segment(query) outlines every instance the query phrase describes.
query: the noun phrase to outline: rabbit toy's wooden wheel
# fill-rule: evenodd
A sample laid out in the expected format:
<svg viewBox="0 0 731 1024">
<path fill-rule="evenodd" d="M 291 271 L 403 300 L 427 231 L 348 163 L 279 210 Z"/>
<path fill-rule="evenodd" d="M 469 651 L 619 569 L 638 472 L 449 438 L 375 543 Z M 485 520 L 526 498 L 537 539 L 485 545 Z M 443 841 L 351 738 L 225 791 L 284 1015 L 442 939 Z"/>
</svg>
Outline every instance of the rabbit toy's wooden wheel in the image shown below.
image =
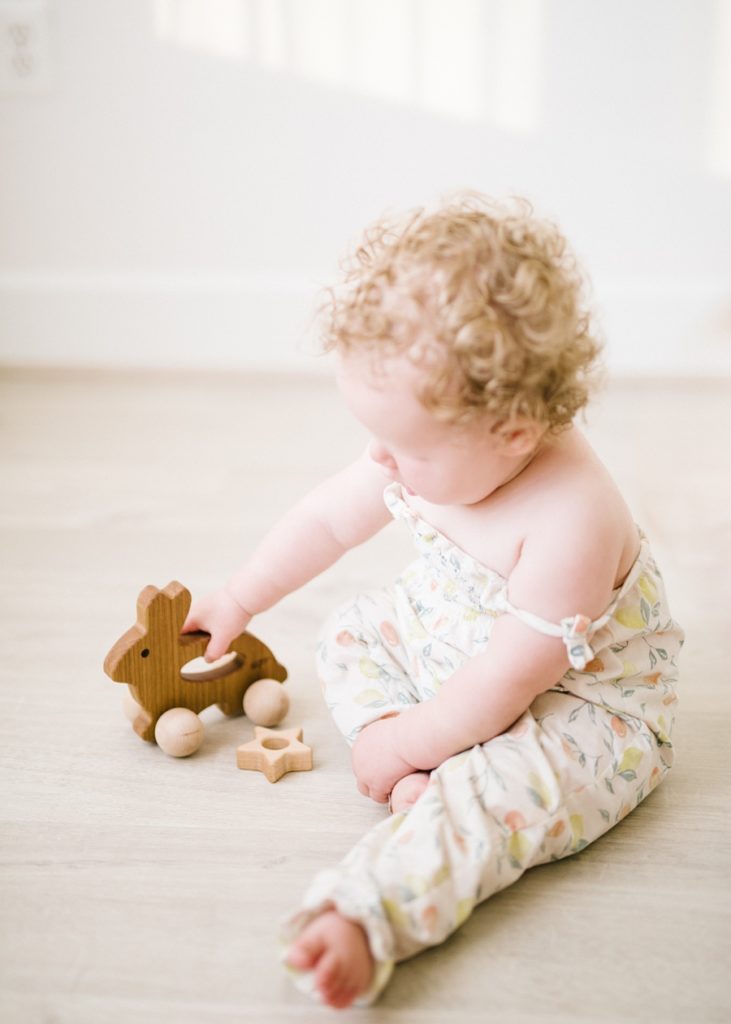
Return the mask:
<svg viewBox="0 0 731 1024">
<path fill-rule="evenodd" d="M 174 757 L 186 757 L 198 750 L 203 740 L 204 727 L 198 715 L 190 709 L 179 707 L 169 710 L 160 716 L 155 725 L 155 739 L 159 747 L 168 755 Z"/>
</svg>

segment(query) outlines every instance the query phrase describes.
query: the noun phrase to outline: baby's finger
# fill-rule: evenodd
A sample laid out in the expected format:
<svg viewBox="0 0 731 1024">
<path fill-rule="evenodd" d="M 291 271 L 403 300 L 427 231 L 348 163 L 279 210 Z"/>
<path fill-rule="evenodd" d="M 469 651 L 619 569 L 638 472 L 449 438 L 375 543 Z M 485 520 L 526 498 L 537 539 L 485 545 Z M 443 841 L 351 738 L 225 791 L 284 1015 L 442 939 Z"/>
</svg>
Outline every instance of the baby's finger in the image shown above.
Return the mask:
<svg viewBox="0 0 731 1024">
<path fill-rule="evenodd" d="M 204 653 L 205 660 L 210 663 L 215 661 L 222 657 L 227 652 L 228 644 L 223 642 L 215 637 L 212 637 Z"/>
</svg>

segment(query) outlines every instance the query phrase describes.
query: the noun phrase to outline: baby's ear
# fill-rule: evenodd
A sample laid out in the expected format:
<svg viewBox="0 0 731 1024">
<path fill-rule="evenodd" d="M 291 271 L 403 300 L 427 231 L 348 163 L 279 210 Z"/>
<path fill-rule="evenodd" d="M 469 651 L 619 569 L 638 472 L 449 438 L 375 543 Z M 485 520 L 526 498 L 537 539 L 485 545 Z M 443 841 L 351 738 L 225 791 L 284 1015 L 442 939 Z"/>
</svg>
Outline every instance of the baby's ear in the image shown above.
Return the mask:
<svg viewBox="0 0 731 1024">
<path fill-rule="evenodd" d="M 523 457 L 531 453 L 538 445 L 545 432 L 545 427 L 536 421 L 525 418 L 519 417 L 497 424 L 494 428 L 494 432 L 497 436 L 505 454 L 512 457 Z"/>
</svg>

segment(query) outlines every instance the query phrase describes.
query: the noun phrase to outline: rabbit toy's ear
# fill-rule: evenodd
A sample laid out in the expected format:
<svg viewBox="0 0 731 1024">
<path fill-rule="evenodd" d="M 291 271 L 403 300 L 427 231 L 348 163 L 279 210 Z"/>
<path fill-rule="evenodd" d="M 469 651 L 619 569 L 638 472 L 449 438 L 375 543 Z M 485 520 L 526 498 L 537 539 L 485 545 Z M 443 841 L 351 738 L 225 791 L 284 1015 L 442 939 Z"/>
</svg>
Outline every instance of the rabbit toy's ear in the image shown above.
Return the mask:
<svg viewBox="0 0 731 1024">
<path fill-rule="evenodd" d="M 147 585 L 140 593 L 138 597 L 136 606 L 137 610 L 137 624 L 141 626 L 147 627 L 153 614 L 151 608 L 157 597 L 161 593 L 158 588 L 152 585 Z"/>
<path fill-rule="evenodd" d="M 165 635 L 171 632 L 177 636 L 187 616 L 191 602 L 190 592 L 180 582 L 172 581 L 162 591 L 153 586 L 148 586 L 140 593 L 137 604 L 138 624 L 142 626 L 149 632 Z"/>
<path fill-rule="evenodd" d="M 177 632 L 179 633 L 188 615 L 192 600 L 190 592 L 180 583 L 176 581 L 172 581 L 165 588 L 162 593 L 170 600 L 171 614 L 176 627 Z"/>
</svg>

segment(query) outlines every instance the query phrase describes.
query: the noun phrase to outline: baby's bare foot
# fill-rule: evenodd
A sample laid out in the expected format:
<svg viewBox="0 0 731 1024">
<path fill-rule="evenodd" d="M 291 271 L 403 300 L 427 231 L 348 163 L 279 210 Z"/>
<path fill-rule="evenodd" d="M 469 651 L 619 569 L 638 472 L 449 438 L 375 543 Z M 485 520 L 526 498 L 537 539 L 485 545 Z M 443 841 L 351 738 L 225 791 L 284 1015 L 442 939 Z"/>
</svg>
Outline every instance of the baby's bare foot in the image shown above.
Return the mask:
<svg viewBox="0 0 731 1024">
<path fill-rule="evenodd" d="M 415 772 L 400 779 L 393 788 L 390 799 L 391 812 L 396 813 L 410 809 L 427 787 L 430 777 L 428 772 Z"/>
<path fill-rule="evenodd" d="M 370 987 L 373 975 L 374 962 L 364 930 L 360 925 L 342 916 L 335 910 L 324 913 L 313 920 L 302 932 L 289 950 L 286 962 L 296 969 L 313 971 L 316 989 L 325 1003 L 335 1008 L 345 1008 Z"/>
</svg>

